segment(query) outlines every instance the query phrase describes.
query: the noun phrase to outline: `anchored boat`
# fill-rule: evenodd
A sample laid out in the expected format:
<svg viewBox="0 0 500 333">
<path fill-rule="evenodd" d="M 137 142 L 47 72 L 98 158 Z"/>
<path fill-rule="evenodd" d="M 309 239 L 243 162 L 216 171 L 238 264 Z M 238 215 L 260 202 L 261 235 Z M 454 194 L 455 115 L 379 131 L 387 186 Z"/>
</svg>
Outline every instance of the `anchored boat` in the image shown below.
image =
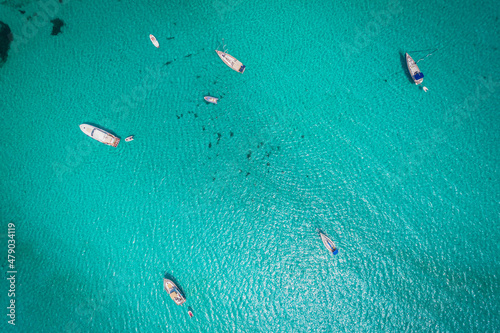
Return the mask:
<svg viewBox="0 0 500 333">
<path fill-rule="evenodd" d="M 423 82 L 423 80 L 424 74 L 420 72 L 419 68 L 416 63 L 408 53 L 406 53 L 405 56 L 408 70 L 413 80 L 417 85 Z"/>
<path fill-rule="evenodd" d="M 154 45 L 155 46 L 158 48 L 159 48 L 159 43 L 155 37 L 155 35 L 154 37 L 151 33 L 149 36 L 149 37 L 151 41 Z"/>
<path fill-rule="evenodd" d="M 245 67 L 242 63 L 232 56 L 228 54 L 218 50 L 215 50 L 216 52 L 224 63 L 231 68 L 236 71 L 240 73 L 242 73 L 245 71 Z"/>
<path fill-rule="evenodd" d="M 177 287 L 171 280 L 164 278 L 164 288 L 177 305 L 182 305 L 186 300 Z"/>
<path fill-rule="evenodd" d="M 213 103 L 213 104 L 217 104 L 218 100 L 219 99 L 211 96 L 205 96 L 204 98 L 206 102 Z"/>
<path fill-rule="evenodd" d="M 121 139 L 101 129 L 91 125 L 86 124 L 82 124 L 81 123 L 80 128 L 85 134 L 94 139 L 100 142 L 110 146 L 117 147 Z"/>
<path fill-rule="evenodd" d="M 128 137 L 124 140 L 127 142 L 133 141 L 134 140 L 134 136 L 132 135 Z"/>
<path fill-rule="evenodd" d="M 332 240 L 325 235 L 325 234 L 318 230 L 318 232 L 322 240 L 325 247 L 331 252 L 335 255 L 338 253 L 338 249 L 335 246 Z"/>
</svg>

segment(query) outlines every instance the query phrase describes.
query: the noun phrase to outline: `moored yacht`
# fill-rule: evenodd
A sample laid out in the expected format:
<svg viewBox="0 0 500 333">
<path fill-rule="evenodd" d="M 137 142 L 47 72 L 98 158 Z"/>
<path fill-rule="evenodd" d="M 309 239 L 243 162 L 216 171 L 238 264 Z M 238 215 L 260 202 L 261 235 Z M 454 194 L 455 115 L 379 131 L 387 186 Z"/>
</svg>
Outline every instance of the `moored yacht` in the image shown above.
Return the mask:
<svg viewBox="0 0 500 333">
<path fill-rule="evenodd" d="M 242 73 L 245 71 L 245 67 L 242 63 L 232 56 L 224 52 L 217 50 L 215 50 L 216 52 L 224 63 L 231 68 L 236 71 L 240 73 Z"/>
<path fill-rule="evenodd" d="M 408 70 L 413 80 L 417 85 L 423 82 L 423 80 L 424 74 L 420 71 L 418 66 L 411 56 L 407 53 L 405 55 Z"/>
<path fill-rule="evenodd" d="M 91 125 L 86 124 L 82 124 L 81 123 L 80 128 L 85 134 L 94 139 L 100 142 L 110 146 L 117 147 L 121 139 L 101 129 Z"/>
<path fill-rule="evenodd" d="M 186 300 L 177 287 L 171 280 L 164 278 L 164 288 L 177 305 L 182 305 Z"/>
</svg>

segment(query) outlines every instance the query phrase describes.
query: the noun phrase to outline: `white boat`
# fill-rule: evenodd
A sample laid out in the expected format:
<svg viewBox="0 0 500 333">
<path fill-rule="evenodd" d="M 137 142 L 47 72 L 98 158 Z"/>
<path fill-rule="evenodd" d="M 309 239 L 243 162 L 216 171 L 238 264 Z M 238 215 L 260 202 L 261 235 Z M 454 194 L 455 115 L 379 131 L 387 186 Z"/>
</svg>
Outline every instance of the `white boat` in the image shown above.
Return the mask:
<svg viewBox="0 0 500 333">
<path fill-rule="evenodd" d="M 318 230 L 320 236 L 322 240 L 325 247 L 331 252 L 335 255 L 338 253 L 338 249 L 335 246 L 333 242 L 333 241 L 320 231 Z"/>
<path fill-rule="evenodd" d="M 408 53 L 406 53 L 405 56 L 408 70 L 413 80 L 417 85 L 423 82 L 423 77 L 424 77 L 423 73 L 420 72 L 419 68 L 416 63 Z"/>
<path fill-rule="evenodd" d="M 127 142 L 133 141 L 134 140 L 134 136 L 133 135 L 128 137 L 124 140 Z"/>
<path fill-rule="evenodd" d="M 186 300 L 177 287 L 171 280 L 164 278 L 164 288 L 177 305 L 182 305 Z"/>
<path fill-rule="evenodd" d="M 81 123 L 80 128 L 85 134 L 94 139 L 107 145 L 114 146 L 112 147 L 117 147 L 121 139 L 101 129 L 91 125 L 86 124 L 82 124 Z"/>
<path fill-rule="evenodd" d="M 151 33 L 149 36 L 149 37 L 151 41 L 154 45 L 155 46 L 158 48 L 159 48 L 159 43 L 155 37 L 155 35 L 154 37 Z"/>
<path fill-rule="evenodd" d="M 211 96 L 206 96 L 204 97 L 205 101 L 206 101 L 210 103 L 217 104 L 218 100 L 219 99 Z"/>
<path fill-rule="evenodd" d="M 225 64 L 234 70 L 240 73 L 242 73 L 245 71 L 245 67 L 242 63 L 232 56 L 228 54 L 218 50 L 215 50 L 216 52 Z"/>
</svg>

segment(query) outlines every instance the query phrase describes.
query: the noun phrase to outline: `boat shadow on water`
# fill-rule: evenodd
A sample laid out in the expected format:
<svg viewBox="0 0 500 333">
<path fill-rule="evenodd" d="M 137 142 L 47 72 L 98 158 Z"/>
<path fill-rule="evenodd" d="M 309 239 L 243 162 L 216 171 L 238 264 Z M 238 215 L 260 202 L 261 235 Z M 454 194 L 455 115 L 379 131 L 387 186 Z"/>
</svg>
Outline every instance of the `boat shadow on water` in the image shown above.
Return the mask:
<svg viewBox="0 0 500 333">
<path fill-rule="evenodd" d="M 164 275 L 164 279 L 165 278 L 172 281 L 176 286 L 187 301 L 187 299 L 186 294 L 184 292 L 182 288 L 178 282 L 172 275 L 165 271 Z"/>
</svg>

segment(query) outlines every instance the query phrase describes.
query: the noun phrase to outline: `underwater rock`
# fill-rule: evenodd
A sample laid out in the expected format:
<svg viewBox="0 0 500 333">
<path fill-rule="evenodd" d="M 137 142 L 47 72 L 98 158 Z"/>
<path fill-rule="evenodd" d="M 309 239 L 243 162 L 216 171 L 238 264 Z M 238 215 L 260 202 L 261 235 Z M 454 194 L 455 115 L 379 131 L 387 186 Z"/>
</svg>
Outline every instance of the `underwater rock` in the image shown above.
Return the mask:
<svg viewBox="0 0 500 333">
<path fill-rule="evenodd" d="M 58 35 L 60 32 L 61 34 L 61 29 L 64 25 L 64 23 L 61 19 L 57 18 L 53 19 L 55 20 L 51 20 L 51 22 L 53 25 L 53 26 L 52 30 L 51 35 Z"/>
<path fill-rule="evenodd" d="M 6 62 L 10 45 L 13 39 L 13 36 L 9 26 L 6 24 L 0 21 L 0 67 L 4 63 Z"/>
</svg>

